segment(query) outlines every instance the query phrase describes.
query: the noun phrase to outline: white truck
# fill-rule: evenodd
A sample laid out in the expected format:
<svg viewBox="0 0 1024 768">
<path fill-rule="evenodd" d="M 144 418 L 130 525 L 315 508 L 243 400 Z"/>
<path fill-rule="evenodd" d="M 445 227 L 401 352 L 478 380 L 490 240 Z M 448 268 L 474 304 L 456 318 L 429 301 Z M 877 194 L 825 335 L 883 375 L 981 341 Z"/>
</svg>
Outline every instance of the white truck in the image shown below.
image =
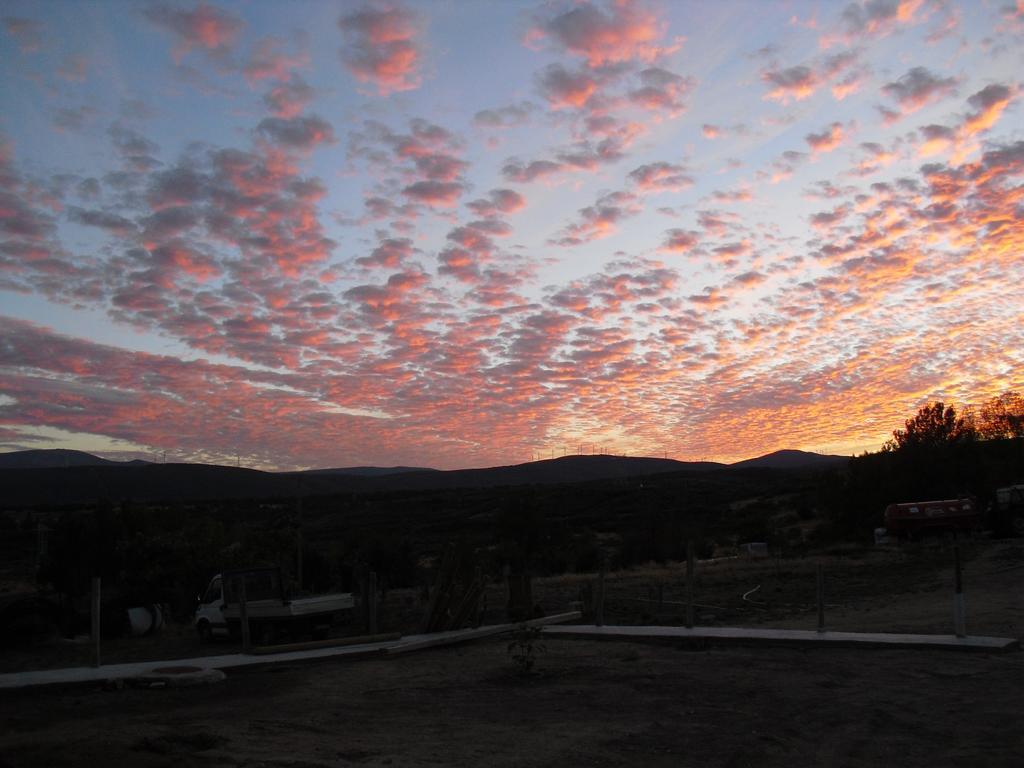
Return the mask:
<svg viewBox="0 0 1024 768">
<path fill-rule="evenodd" d="M 227 571 L 212 578 L 205 592 L 199 599 L 194 618 L 194 625 L 202 641 L 207 642 L 218 636 L 238 637 L 241 633 L 240 597 L 244 580 L 246 604 L 250 634 L 255 643 L 262 645 L 272 644 L 283 636 L 302 636 L 325 637 L 329 629 L 338 619 L 351 612 L 355 602 L 351 593 L 338 593 L 288 599 L 279 568 L 267 567 Z"/>
</svg>

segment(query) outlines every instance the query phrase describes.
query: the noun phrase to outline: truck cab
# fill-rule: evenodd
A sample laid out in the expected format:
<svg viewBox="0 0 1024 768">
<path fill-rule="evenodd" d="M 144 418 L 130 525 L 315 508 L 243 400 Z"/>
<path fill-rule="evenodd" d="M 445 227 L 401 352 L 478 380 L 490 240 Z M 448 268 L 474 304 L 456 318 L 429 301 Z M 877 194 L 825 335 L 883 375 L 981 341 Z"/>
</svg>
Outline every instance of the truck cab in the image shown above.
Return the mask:
<svg viewBox="0 0 1024 768">
<path fill-rule="evenodd" d="M 211 580 L 205 591 L 199 598 L 194 618 L 194 625 L 200 638 L 204 642 L 209 642 L 215 637 L 226 637 L 229 633 L 226 619 L 224 614 L 225 604 L 223 600 L 222 575 L 217 573 Z"/>
</svg>

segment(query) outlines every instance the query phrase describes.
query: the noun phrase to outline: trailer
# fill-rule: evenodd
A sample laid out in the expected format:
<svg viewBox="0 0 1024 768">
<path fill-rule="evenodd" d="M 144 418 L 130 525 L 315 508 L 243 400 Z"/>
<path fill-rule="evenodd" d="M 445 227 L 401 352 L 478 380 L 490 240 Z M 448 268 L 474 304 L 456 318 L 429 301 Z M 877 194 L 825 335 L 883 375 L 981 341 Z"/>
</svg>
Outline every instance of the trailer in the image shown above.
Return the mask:
<svg viewBox="0 0 1024 768">
<path fill-rule="evenodd" d="M 890 534 L 903 538 L 914 538 L 930 532 L 971 532 L 980 529 L 982 518 L 976 502 L 970 496 L 952 499 L 890 504 L 885 511 L 885 527 Z"/>
<path fill-rule="evenodd" d="M 288 594 L 279 568 L 270 567 L 228 570 L 212 578 L 203 596 L 199 598 L 194 617 L 194 627 L 204 643 L 216 637 L 238 637 L 241 633 L 241 613 L 240 602 L 244 583 L 246 610 L 251 635 L 260 644 L 270 644 L 282 638 L 308 636 L 325 637 L 332 626 L 351 612 L 355 602 L 351 593 L 337 593 L 291 598 Z"/>
</svg>

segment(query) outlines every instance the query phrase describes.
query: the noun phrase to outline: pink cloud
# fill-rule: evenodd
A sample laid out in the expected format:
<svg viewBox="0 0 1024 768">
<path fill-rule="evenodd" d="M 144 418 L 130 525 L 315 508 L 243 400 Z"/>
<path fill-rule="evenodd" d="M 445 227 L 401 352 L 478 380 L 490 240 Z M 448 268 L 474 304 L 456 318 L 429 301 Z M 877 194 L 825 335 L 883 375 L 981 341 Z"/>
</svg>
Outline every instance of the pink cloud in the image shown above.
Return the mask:
<svg viewBox="0 0 1024 768">
<path fill-rule="evenodd" d="M 821 78 L 809 67 L 805 65 L 800 65 L 781 70 L 773 70 L 763 73 L 762 79 L 773 87 L 765 97 L 765 98 L 787 104 L 791 100 L 804 100 L 813 94 L 821 84 Z"/>
<path fill-rule="evenodd" d="M 713 201 L 720 203 L 734 203 L 747 202 L 753 199 L 753 195 L 749 189 L 744 188 L 728 191 L 715 191 L 712 196 Z"/>
<path fill-rule="evenodd" d="M 521 102 L 506 106 L 478 111 L 474 116 L 474 124 L 485 128 L 498 129 L 510 128 L 524 125 L 529 122 L 531 116 L 538 108 L 530 102 Z"/>
<path fill-rule="evenodd" d="M 400 320 L 409 294 L 425 286 L 429 279 L 424 273 L 416 271 L 404 271 L 392 274 L 384 285 L 365 285 L 353 287 L 345 292 L 346 297 L 358 303 L 363 311 L 386 320 Z"/>
<path fill-rule="evenodd" d="M 700 241 L 697 233 L 680 229 L 671 229 L 666 231 L 665 235 L 665 239 L 659 250 L 666 253 L 688 253 L 693 251 L 698 245 Z"/>
<path fill-rule="evenodd" d="M 480 199 L 467 203 L 467 207 L 479 216 L 493 216 L 499 214 L 507 214 L 514 213 L 525 207 L 526 201 L 523 196 L 511 189 L 495 189 L 490 191 L 486 199 Z"/>
<path fill-rule="evenodd" d="M 165 5 L 158 5 L 147 8 L 144 13 L 147 19 L 171 32 L 176 40 L 174 55 L 178 60 L 194 49 L 198 49 L 216 57 L 221 58 L 227 55 L 244 25 L 241 19 L 234 15 L 201 2 L 192 11 Z"/>
<path fill-rule="evenodd" d="M 693 88 L 695 82 L 690 78 L 685 78 L 658 67 L 650 67 L 638 73 L 640 85 L 629 92 L 630 103 L 653 112 L 664 113 L 669 116 L 676 116 L 685 109 L 684 99 Z"/>
<path fill-rule="evenodd" d="M 1002 84 L 990 84 L 968 98 L 968 104 L 973 110 L 967 117 L 964 123 L 964 128 L 969 136 L 989 129 L 996 123 L 1003 112 L 1016 95 L 1016 89 Z"/>
<path fill-rule="evenodd" d="M 357 80 L 375 85 L 380 96 L 418 88 L 421 82 L 420 65 L 421 55 L 418 42 L 418 30 L 422 23 L 418 14 L 399 5 L 381 8 L 367 7 L 339 18 L 338 24 L 346 39 L 346 46 L 341 49 L 341 60 Z"/>
<path fill-rule="evenodd" d="M 314 95 L 314 89 L 310 86 L 298 75 L 292 75 L 288 81 L 276 84 L 273 88 L 264 95 L 264 101 L 277 117 L 290 119 L 298 116 L 312 99 Z"/>
<path fill-rule="evenodd" d="M 428 180 L 421 180 L 406 186 L 402 191 L 404 195 L 417 202 L 448 207 L 455 205 L 465 189 L 463 184 L 456 182 L 451 182 Z"/>
<path fill-rule="evenodd" d="M 938 77 L 925 68 L 919 66 L 911 69 L 894 82 L 890 82 L 882 88 L 882 92 L 894 100 L 899 108 L 899 113 L 885 112 L 886 122 L 891 123 L 900 117 L 908 115 L 930 104 L 954 94 L 958 81 L 955 77 L 943 78 Z"/>
<path fill-rule="evenodd" d="M 782 69 L 775 67 L 764 70 L 761 74 L 761 80 L 771 87 L 764 98 L 786 104 L 792 101 L 800 101 L 808 98 L 825 85 L 846 73 L 848 78 L 850 68 L 854 66 L 857 60 L 857 52 L 844 52 L 820 59 L 811 65 L 804 64 Z M 834 96 L 838 99 L 846 95 L 845 90 L 834 91 Z"/>
<path fill-rule="evenodd" d="M 831 90 L 834 99 L 840 101 L 860 91 L 868 77 L 864 71 L 853 71 L 843 77 L 832 85 Z"/>
<path fill-rule="evenodd" d="M 810 216 L 810 222 L 813 227 L 827 231 L 843 221 L 850 211 L 849 206 L 843 205 L 829 211 L 820 212 Z"/>
<path fill-rule="evenodd" d="M 351 134 L 350 156 L 365 157 L 378 172 L 384 175 L 385 181 L 374 190 L 373 199 L 380 198 L 382 192 L 389 194 L 398 188 L 411 203 L 448 208 L 456 204 L 467 188 L 464 176 L 470 165 L 458 156 L 463 144 L 462 140 L 450 131 L 439 125 L 417 118 L 410 121 L 410 133 L 396 133 L 377 121 L 365 121 L 363 132 Z"/>
<path fill-rule="evenodd" d="M 413 241 L 407 238 L 383 238 L 369 256 L 356 259 L 356 263 L 366 267 L 394 269 L 400 267 L 404 261 L 414 253 Z"/>
<path fill-rule="evenodd" d="M 575 109 L 582 108 L 598 89 L 598 81 L 586 71 L 573 72 L 558 64 L 549 64 L 540 74 L 538 78 L 539 87 L 545 98 L 554 109 L 570 108 Z"/>
<path fill-rule="evenodd" d="M 56 71 L 56 75 L 69 82 L 80 83 L 85 81 L 88 69 L 89 60 L 86 56 L 79 54 L 66 56 Z"/>
<path fill-rule="evenodd" d="M 623 191 L 617 191 L 602 195 L 590 206 L 580 209 L 578 220 L 570 224 L 566 227 L 562 236 L 555 240 L 556 244 L 564 246 L 576 246 L 605 237 L 615 232 L 618 223 L 639 213 L 641 209 L 636 196 L 631 193 Z"/>
<path fill-rule="evenodd" d="M 687 172 L 684 166 L 661 161 L 640 166 L 629 173 L 628 177 L 639 190 L 646 192 L 658 192 L 677 191 L 694 185 L 694 179 Z"/>
<path fill-rule="evenodd" d="M 258 124 L 256 131 L 265 139 L 279 146 L 304 151 L 310 151 L 318 145 L 334 143 L 335 139 L 331 125 L 321 118 L 312 115 L 292 118 L 275 117 L 265 118 Z"/>
<path fill-rule="evenodd" d="M 858 0 L 846 6 L 841 15 L 836 29 L 822 35 L 818 40 L 823 49 L 838 43 L 852 44 L 890 34 L 901 25 L 915 24 L 922 19 L 915 14 L 925 5 L 925 0 Z"/>
<path fill-rule="evenodd" d="M 830 152 L 838 147 L 843 143 L 844 136 L 842 124 L 834 122 L 823 131 L 819 133 L 811 133 L 806 135 L 805 139 L 813 152 L 817 154 Z"/>
<path fill-rule="evenodd" d="M 898 157 L 898 153 L 894 150 L 890 151 L 877 142 L 863 142 L 859 146 L 863 154 L 856 167 L 851 171 L 854 175 L 863 176 L 869 175 L 892 164 Z"/>
<path fill-rule="evenodd" d="M 771 184 L 776 184 L 789 178 L 795 173 L 796 169 L 806 161 L 808 157 L 808 154 L 792 150 L 787 150 L 778 158 L 772 162 L 770 172 L 759 171 L 759 177 L 768 178 Z"/>
<path fill-rule="evenodd" d="M 10 16 L 5 16 L 3 20 L 4 29 L 17 43 L 22 53 L 31 53 L 36 51 L 42 46 L 44 28 L 42 23 L 32 19 Z"/>
<path fill-rule="evenodd" d="M 515 182 L 530 182 L 556 174 L 564 168 L 564 164 L 546 160 L 538 160 L 525 163 L 515 159 L 509 159 L 502 168 L 502 173 L 507 180 Z"/>
<path fill-rule="evenodd" d="M 305 51 L 289 56 L 284 50 L 285 44 L 280 38 L 272 37 L 266 37 L 258 41 L 247 62 L 243 68 L 244 75 L 251 84 L 267 79 L 283 82 L 289 80 L 295 70 L 308 64 L 310 59 Z"/>
<path fill-rule="evenodd" d="M 615 0 L 604 7 L 585 1 L 568 11 L 539 21 L 533 31 L 534 36 L 545 37 L 570 52 L 584 58 L 589 66 L 594 68 L 609 64 L 633 61 L 649 62 L 679 48 L 678 44 L 663 48 L 656 43 L 664 35 L 664 24 L 658 21 L 654 13 L 644 8 L 641 3 L 630 0 Z"/>
</svg>

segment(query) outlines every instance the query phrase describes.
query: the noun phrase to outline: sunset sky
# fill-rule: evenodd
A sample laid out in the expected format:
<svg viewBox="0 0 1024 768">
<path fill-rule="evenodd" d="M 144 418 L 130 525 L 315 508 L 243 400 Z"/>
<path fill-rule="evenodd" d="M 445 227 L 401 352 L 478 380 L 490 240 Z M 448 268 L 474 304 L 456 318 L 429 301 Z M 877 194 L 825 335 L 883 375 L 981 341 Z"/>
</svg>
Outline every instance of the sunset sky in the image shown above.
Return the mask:
<svg viewBox="0 0 1024 768">
<path fill-rule="evenodd" d="M 875 449 L 927 400 L 974 404 L 1024 383 L 1024 0 L 869 0 L 865 2 L 484 2 L 50 2 L 5 0 L 0 18 L 0 450 L 66 447 L 119 457 L 234 463 L 270 469 L 363 465 L 492 466 L 581 451 L 732 461 L 787 447 L 845 454 Z"/>
</svg>

